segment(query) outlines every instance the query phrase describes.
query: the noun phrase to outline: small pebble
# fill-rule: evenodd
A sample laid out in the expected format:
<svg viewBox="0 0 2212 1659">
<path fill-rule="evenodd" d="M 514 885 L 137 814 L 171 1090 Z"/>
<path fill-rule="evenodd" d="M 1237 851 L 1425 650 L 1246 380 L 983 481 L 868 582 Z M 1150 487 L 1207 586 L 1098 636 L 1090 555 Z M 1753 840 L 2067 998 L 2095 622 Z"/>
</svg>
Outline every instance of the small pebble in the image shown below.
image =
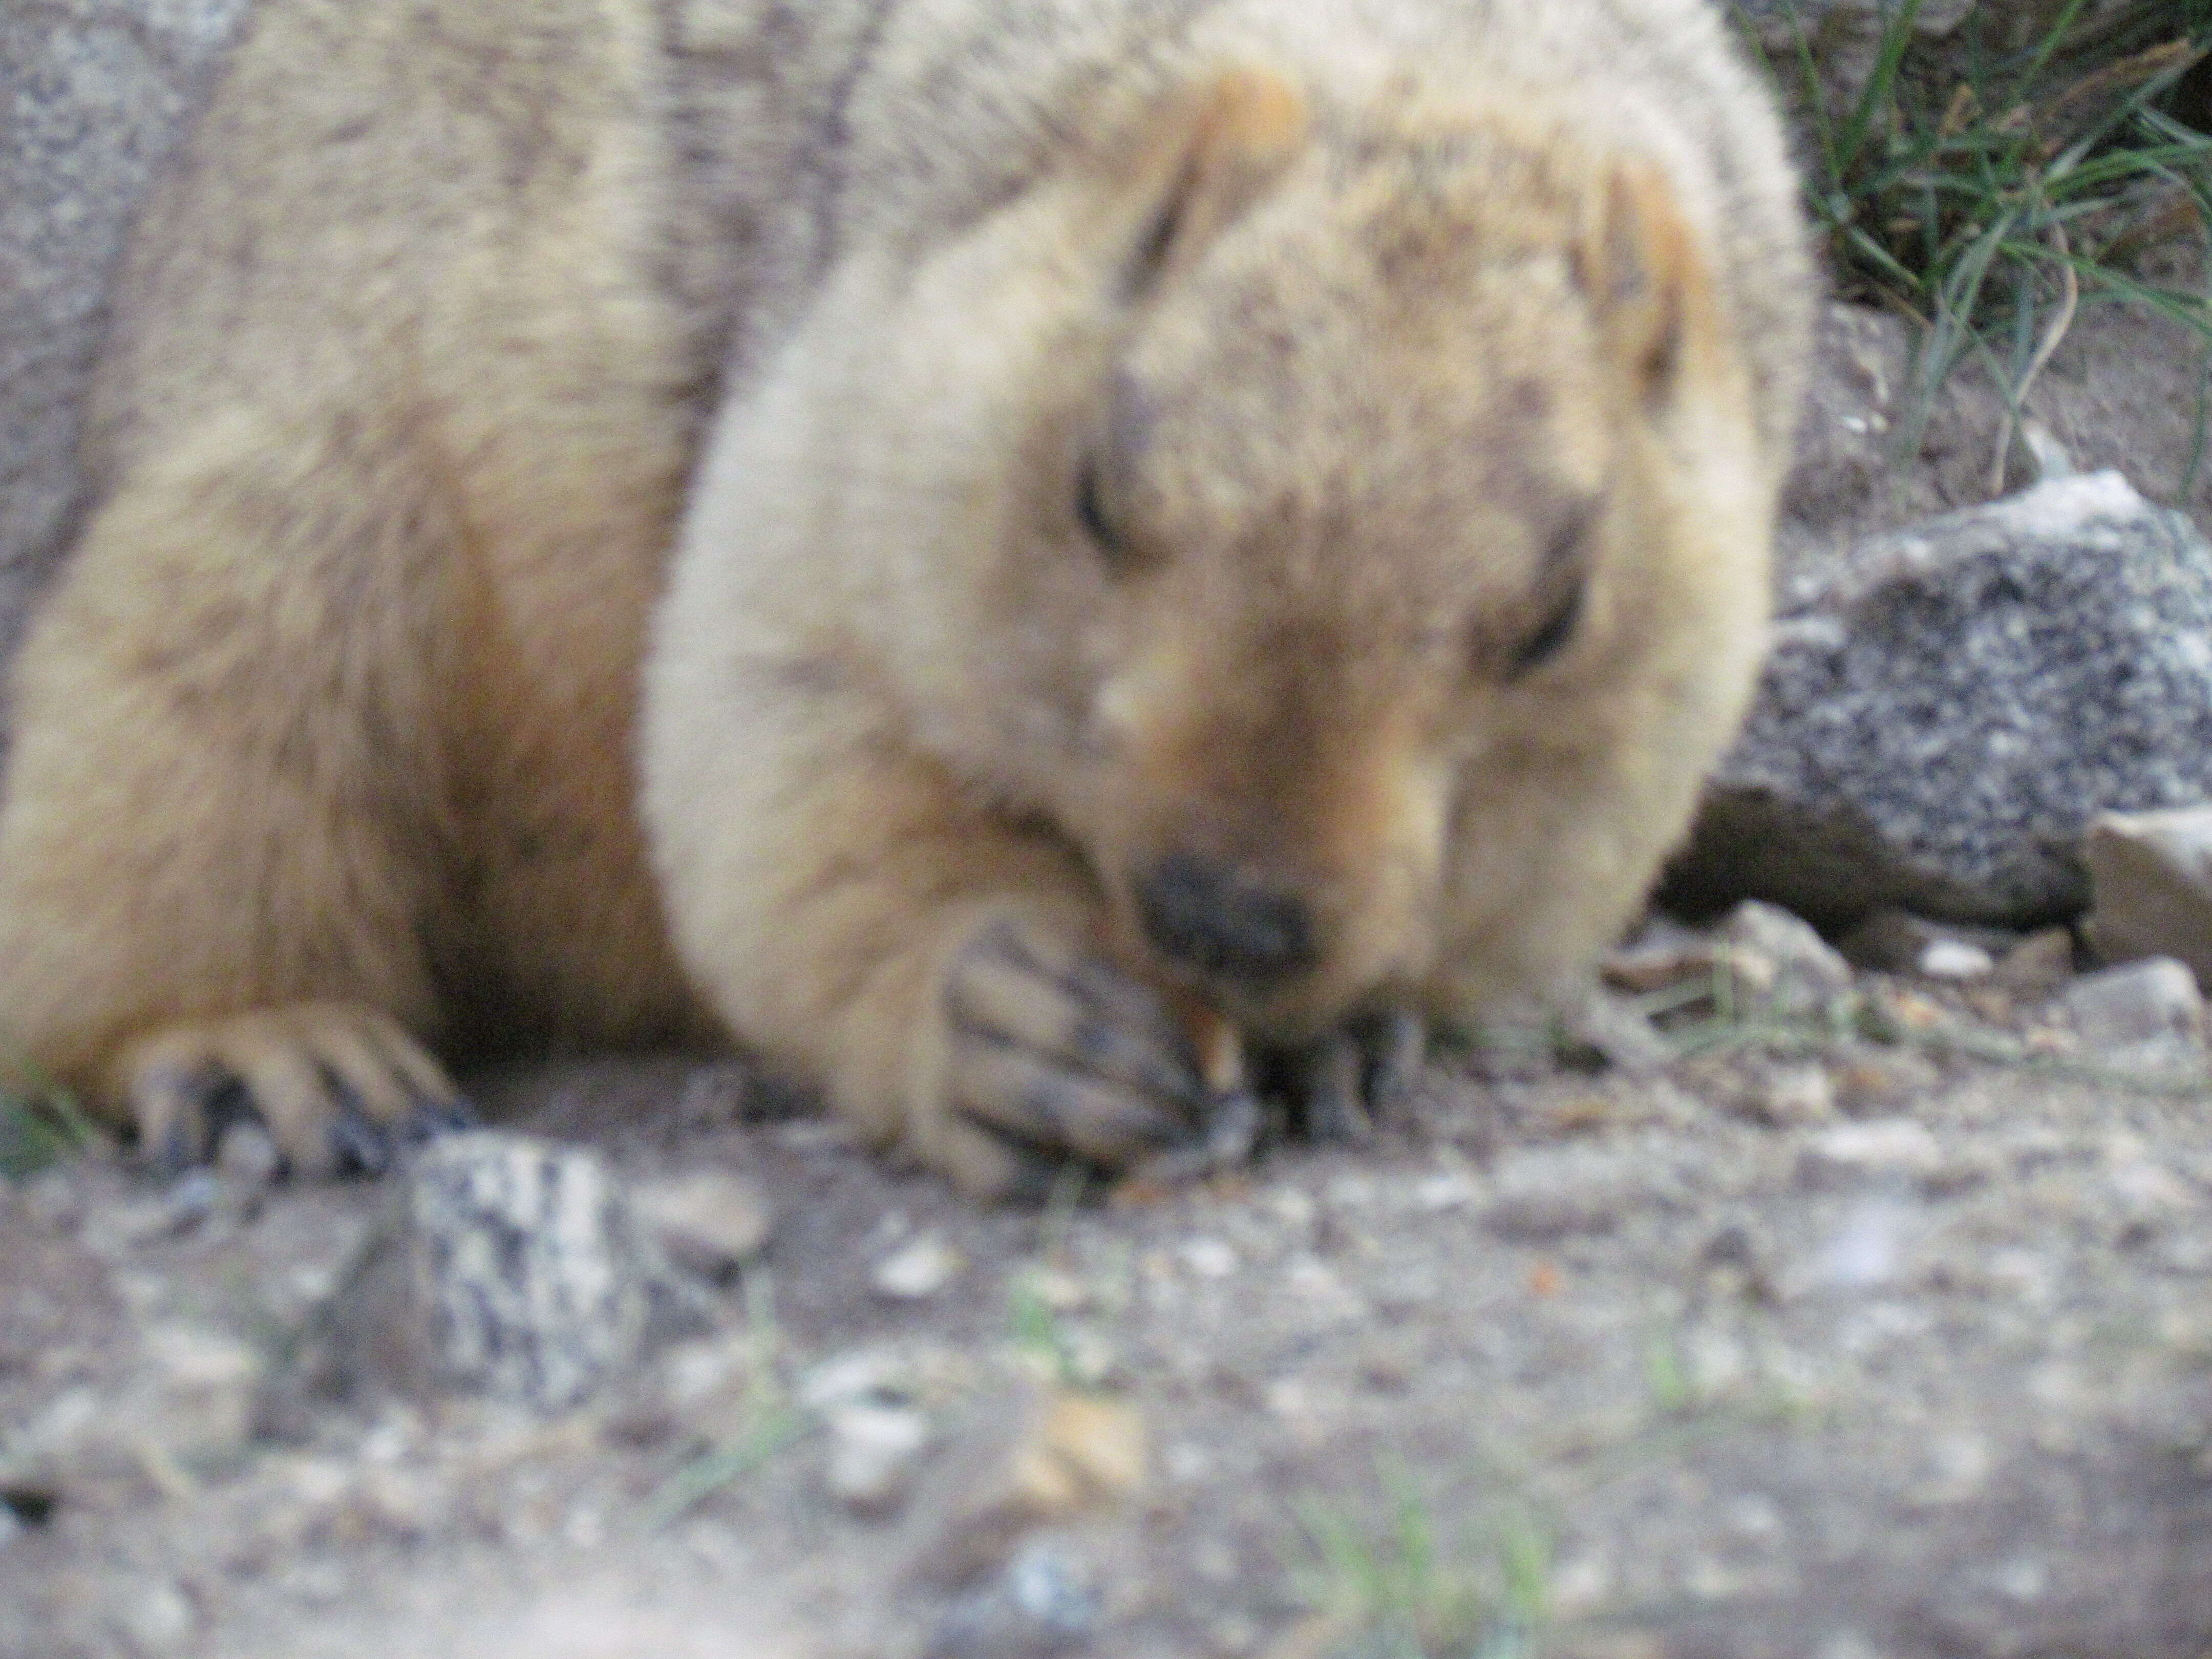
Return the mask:
<svg viewBox="0 0 2212 1659">
<path fill-rule="evenodd" d="M 1200 1237 L 1188 1240 L 1182 1245 L 1179 1254 L 1186 1267 L 1196 1277 L 1207 1279 L 1224 1279 L 1236 1273 L 1241 1264 L 1237 1254 L 1231 1246 L 1217 1238 Z"/>
<path fill-rule="evenodd" d="M 1862 1050 L 1844 1065 L 1837 1079 L 1837 1103 L 1844 1113 L 1854 1117 L 1869 1118 L 1893 1115 L 1912 1099 L 1938 1086 L 1942 1077 L 1940 1067 L 1925 1054 L 1911 1048 Z"/>
<path fill-rule="evenodd" d="M 941 1235 L 933 1231 L 921 1234 L 878 1262 L 870 1275 L 871 1286 L 880 1295 L 895 1300 L 921 1300 L 933 1297 L 944 1289 L 966 1267 L 964 1256 Z"/>
<path fill-rule="evenodd" d="M 157 1653 L 174 1650 L 188 1642 L 198 1620 L 197 1612 L 180 1588 L 173 1580 L 157 1579 L 135 1593 L 118 1611 L 116 1620 L 127 1638 L 143 1651 Z"/>
<path fill-rule="evenodd" d="M 1906 911 L 1884 908 L 1868 915 L 1838 939 L 1838 948 L 1847 960 L 1857 968 L 1891 973 L 1917 972 L 1921 957 L 1929 945 L 1951 936 L 1936 923 Z"/>
<path fill-rule="evenodd" d="M 1746 900 L 1731 912 L 1718 931 L 1748 988 L 1770 998 L 1777 1012 L 1788 1014 L 1809 1013 L 1852 987 L 1851 965 L 1808 923 L 1788 910 L 1757 901 Z M 1762 975 L 1770 978 L 1766 985 L 1758 983 Z"/>
<path fill-rule="evenodd" d="M 2111 1188 L 2128 1209 L 2140 1218 L 2173 1214 L 2192 1209 L 2197 1201 L 2195 1189 L 2165 1166 L 2141 1154 L 2115 1158 L 2106 1170 Z"/>
<path fill-rule="evenodd" d="M 1504 1238 L 1523 1243 L 1546 1243 L 1572 1235 L 1595 1235 L 1611 1231 L 1638 1198 L 1624 1171 L 1611 1159 L 1583 1155 L 1579 1148 L 1527 1150 L 1501 1161 L 1495 1172 L 1495 1196 L 1482 1218 L 1486 1227 Z"/>
<path fill-rule="evenodd" d="M 1836 1084 L 1827 1066 L 1816 1063 L 1779 1066 L 1769 1074 L 1757 1097 L 1760 1116 L 1766 1121 L 1782 1127 L 1796 1127 L 1820 1122 L 1836 1115 L 1838 1096 Z"/>
<path fill-rule="evenodd" d="M 134 1433 L 167 1457 L 185 1465 L 232 1457 L 243 1452 L 252 1437 L 256 1405 L 269 1362 L 259 1349 L 215 1329 L 179 1322 L 163 1322 L 147 1330 L 143 1341 L 149 1365 L 127 1408 Z"/>
<path fill-rule="evenodd" d="M 1905 1206 L 1879 1196 L 1856 1202 L 1811 1257 L 1793 1289 L 1865 1291 L 1892 1283 L 1901 1273 L 1909 1235 L 1913 1230 L 1915 1213 Z"/>
<path fill-rule="evenodd" d="M 828 1417 L 830 1447 L 827 1482 L 830 1493 L 850 1511 L 868 1516 L 889 1515 L 904 1502 L 930 1438 L 930 1424 L 923 1413 L 912 1406 L 860 1401 L 841 1407 Z"/>
<path fill-rule="evenodd" d="M 1914 1120 L 1899 1117 L 1839 1124 L 1816 1133 L 1799 1157 L 1796 1176 L 1800 1185 L 1814 1188 L 1831 1188 L 1881 1180 L 1924 1180 L 1938 1173 L 1943 1163 L 1940 1145 L 1925 1126 Z"/>
<path fill-rule="evenodd" d="M 759 1183 L 732 1172 L 709 1170 L 641 1182 L 631 1189 L 634 1208 L 673 1262 L 706 1278 L 725 1280 L 764 1249 L 773 1228 L 773 1209 Z"/>
<path fill-rule="evenodd" d="M 275 1180 L 282 1165 L 282 1156 L 271 1136 L 261 1124 L 244 1121 L 231 1124 L 221 1136 L 214 1165 L 222 1176 L 246 1187 L 265 1186 Z"/>
<path fill-rule="evenodd" d="M 1660 916 L 1647 923 L 1633 940 L 1609 952 L 1601 962 L 1601 974 L 1605 982 L 1621 991 L 1641 994 L 1662 990 L 1691 979 L 1711 975 L 1717 956 L 1712 939 Z"/>
<path fill-rule="evenodd" d="M 939 1616 L 926 1651 L 931 1659 L 1037 1659 L 1082 1647 L 1103 1623 L 1104 1600 L 1096 1571 L 1072 1551 L 1054 1542 L 1038 1540 L 1022 1547 L 994 1578 L 956 1598 Z"/>
<path fill-rule="evenodd" d="M 977 1407 L 958 1443 L 947 1448 L 942 1462 L 958 1475 L 958 1489 L 951 1500 L 931 1506 L 927 1535 L 913 1560 L 921 1577 L 947 1585 L 973 1582 L 1007 1560 L 1012 1552 L 1041 1528 L 1117 1508 L 1143 1486 L 1150 1458 L 1145 1419 L 1135 1407 L 1121 1400 L 1073 1389 L 1039 1388 Z"/>
<path fill-rule="evenodd" d="M 2000 985 L 2017 992 L 2041 994 L 2055 989 L 2073 977 L 2075 945 L 2072 933 L 2064 927 L 2052 927 L 2031 934 L 2005 954 L 1996 968 L 1996 978 Z"/>
<path fill-rule="evenodd" d="M 1940 939 L 1930 942 L 1920 953 L 1916 963 L 1917 970 L 1926 978 L 1953 981 L 1969 981 L 1987 978 L 1995 972 L 1996 963 L 1990 952 L 1979 945 L 1957 939 Z"/>
<path fill-rule="evenodd" d="M 1034 1542 L 1018 1552 L 1006 1570 L 1006 1583 L 1012 1604 L 1055 1636 L 1066 1639 L 1083 1639 L 1093 1632 L 1100 1622 L 1103 1601 L 1094 1575 L 1070 1553 L 1048 1543 Z"/>
<path fill-rule="evenodd" d="M 899 1400 L 912 1393 L 916 1384 L 915 1368 L 907 1358 L 889 1348 L 864 1348 L 832 1356 L 812 1367 L 800 1378 L 797 1392 L 799 1403 L 811 1411 L 828 1414 L 848 1404 L 875 1399 Z"/>
</svg>

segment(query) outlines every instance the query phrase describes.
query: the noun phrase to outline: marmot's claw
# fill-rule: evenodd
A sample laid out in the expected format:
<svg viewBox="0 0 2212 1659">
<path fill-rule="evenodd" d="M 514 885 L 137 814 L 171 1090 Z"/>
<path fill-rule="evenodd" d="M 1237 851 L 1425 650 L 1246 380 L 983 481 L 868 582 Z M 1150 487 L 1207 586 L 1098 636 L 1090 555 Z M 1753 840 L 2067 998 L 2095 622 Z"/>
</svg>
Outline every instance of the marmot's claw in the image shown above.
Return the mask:
<svg viewBox="0 0 2212 1659">
<path fill-rule="evenodd" d="M 1042 1154 L 1051 1167 L 1072 1156 L 1103 1168 L 1119 1169 L 1169 1147 L 1187 1146 L 1200 1136 L 1203 1091 L 1188 1042 L 1153 993 L 1100 960 L 1079 956 L 1007 921 L 984 930 L 955 962 L 945 1002 L 953 1038 L 946 1103 L 955 1117 L 1017 1155 Z M 991 1182 L 1004 1190 L 1010 1176 Z"/>
<path fill-rule="evenodd" d="M 120 1059 L 116 1074 L 152 1164 L 173 1175 L 212 1156 L 232 1123 L 253 1122 L 265 1129 L 288 1171 L 305 1176 L 351 1171 L 378 1175 L 391 1166 L 401 1147 L 469 1121 L 465 1103 L 441 1069 L 390 1016 L 362 1006 L 331 1003 L 299 1005 L 166 1028 L 131 1043 Z"/>
<path fill-rule="evenodd" d="M 333 1164 L 338 1171 L 377 1176 L 389 1169 L 394 1156 L 393 1139 L 387 1126 L 370 1118 L 354 1100 L 343 1098 L 330 1127 L 330 1139 Z"/>
<path fill-rule="evenodd" d="M 1396 1116 L 1425 1057 L 1425 1029 L 1418 1016 L 1396 1010 L 1358 1017 L 1340 1030 L 1295 1052 L 1288 1058 L 1291 1085 L 1302 1108 L 1307 1137 L 1315 1143 L 1358 1146 L 1371 1140 L 1376 1125 Z"/>
<path fill-rule="evenodd" d="M 1413 1087 L 1427 1060 L 1427 1024 L 1420 1016 L 1405 1009 L 1394 1009 L 1367 1020 L 1365 1046 L 1368 1057 L 1365 1085 L 1370 1114 L 1377 1123 L 1387 1123 L 1405 1115 Z"/>
<path fill-rule="evenodd" d="M 1264 1112 L 1258 1097 L 1249 1089 L 1240 1088 L 1231 1092 L 1218 1095 L 1209 1101 L 1206 1109 L 1204 1150 L 1215 1171 L 1239 1167 L 1249 1162 L 1257 1148 L 1265 1123 Z"/>
<path fill-rule="evenodd" d="M 477 1126 L 478 1119 L 475 1109 L 466 1098 L 457 1095 L 450 1098 L 418 1100 L 407 1117 L 399 1124 L 398 1137 L 402 1144 L 410 1147 L 420 1146 L 446 1133 L 464 1132 Z"/>
</svg>

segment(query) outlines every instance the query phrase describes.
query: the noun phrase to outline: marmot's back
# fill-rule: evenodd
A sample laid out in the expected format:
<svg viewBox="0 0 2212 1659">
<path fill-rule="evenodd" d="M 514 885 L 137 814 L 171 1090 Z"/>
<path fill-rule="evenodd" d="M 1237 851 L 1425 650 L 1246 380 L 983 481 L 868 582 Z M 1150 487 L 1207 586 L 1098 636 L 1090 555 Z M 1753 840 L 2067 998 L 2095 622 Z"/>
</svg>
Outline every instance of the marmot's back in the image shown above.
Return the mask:
<svg viewBox="0 0 2212 1659">
<path fill-rule="evenodd" d="M 1278 71 L 1311 91 L 1316 125 L 1355 121 L 1365 104 L 1469 104 L 1559 122 L 1580 140 L 1651 158 L 1673 179 L 1683 210 L 1719 254 L 1714 275 L 1757 368 L 1766 436 L 1779 451 L 1792 437 L 1809 337 L 1806 295 L 1812 277 L 1790 169 L 1770 94 L 1754 78 L 1707 0 L 1212 0 L 1139 6 L 1089 0 L 892 0 L 858 51 L 833 118 L 815 133 L 801 174 L 824 191 L 824 257 L 851 240 L 879 234 L 927 240 L 1000 206 L 1094 135 L 1179 79 L 1211 67 L 1250 64 Z"/>
</svg>

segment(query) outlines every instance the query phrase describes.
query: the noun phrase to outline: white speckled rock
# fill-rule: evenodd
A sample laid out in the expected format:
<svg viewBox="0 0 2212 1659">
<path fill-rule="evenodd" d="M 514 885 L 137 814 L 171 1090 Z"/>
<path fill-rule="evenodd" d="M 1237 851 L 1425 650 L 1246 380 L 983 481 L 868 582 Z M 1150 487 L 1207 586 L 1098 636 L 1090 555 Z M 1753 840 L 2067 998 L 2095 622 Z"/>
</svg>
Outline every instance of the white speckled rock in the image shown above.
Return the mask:
<svg viewBox="0 0 2212 1659">
<path fill-rule="evenodd" d="M 2146 502 L 2117 473 L 2055 481 L 1986 507 L 1954 514 L 1863 544 L 1810 608 L 1783 619 L 1746 733 L 1717 774 L 1692 839 L 1667 884 L 1674 903 L 1706 910 L 1750 895 L 1785 905 L 1821 927 L 1844 927 L 1885 906 L 1958 920 L 2031 924 L 2079 914 L 2090 896 L 2079 840 L 2098 813 L 2192 805 L 2212 799 L 2212 550 L 2184 517 Z"/>
<path fill-rule="evenodd" d="M 576 1406 L 631 1367 L 686 1307 L 662 1258 L 606 1164 L 593 1152 L 514 1134 L 483 1132 L 450 1136 L 431 1146 L 404 1173 L 390 1218 L 331 1307 L 335 1380 L 344 1388 L 477 1394 L 550 1412 Z"/>
</svg>

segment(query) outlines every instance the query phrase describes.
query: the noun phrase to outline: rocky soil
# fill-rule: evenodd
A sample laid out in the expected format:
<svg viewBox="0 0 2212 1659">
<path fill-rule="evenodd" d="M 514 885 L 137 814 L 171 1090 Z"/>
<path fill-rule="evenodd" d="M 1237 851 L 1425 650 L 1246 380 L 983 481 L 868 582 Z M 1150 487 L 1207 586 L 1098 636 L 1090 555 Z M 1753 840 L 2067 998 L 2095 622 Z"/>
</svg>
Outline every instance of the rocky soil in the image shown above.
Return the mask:
<svg viewBox="0 0 2212 1659">
<path fill-rule="evenodd" d="M 595 1152 L 641 1217 L 659 1213 L 680 1305 L 660 1346 L 564 1412 L 404 1388 L 376 1352 L 334 1366 L 325 1305 L 361 1300 L 356 1261 L 410 1183 L 268 1188 L 249 1148 L 169 1188 L 103 1161 L 47 1171 L 0 1199 L 0 1654 L 473 1655 L 520 1641 L 542 1655 L 2200 1655 L 2212 1640 L 2212 1151 L 2194 983 L 2172 965 L 2073 976 L 2061 938 L 1936 937 L 1928 974 L 1853 973 L 1778 913 L 1624 954 L 1618 977 L 1662 988 L 1579 1012 L 1569 1037 L 1507 1031 L 1431 1066 L 1377 1146 L 1358 1152 L 1283 1148 L 1206 1187 L 981 1213 L 930 1179 L 886 1173 L 731 1065 L 609 1064 L 478 1080 L 504 1123 Z M 719 1175 L 720 1243 L 687 1231 L 665 1178 Z"/>
</svg>

